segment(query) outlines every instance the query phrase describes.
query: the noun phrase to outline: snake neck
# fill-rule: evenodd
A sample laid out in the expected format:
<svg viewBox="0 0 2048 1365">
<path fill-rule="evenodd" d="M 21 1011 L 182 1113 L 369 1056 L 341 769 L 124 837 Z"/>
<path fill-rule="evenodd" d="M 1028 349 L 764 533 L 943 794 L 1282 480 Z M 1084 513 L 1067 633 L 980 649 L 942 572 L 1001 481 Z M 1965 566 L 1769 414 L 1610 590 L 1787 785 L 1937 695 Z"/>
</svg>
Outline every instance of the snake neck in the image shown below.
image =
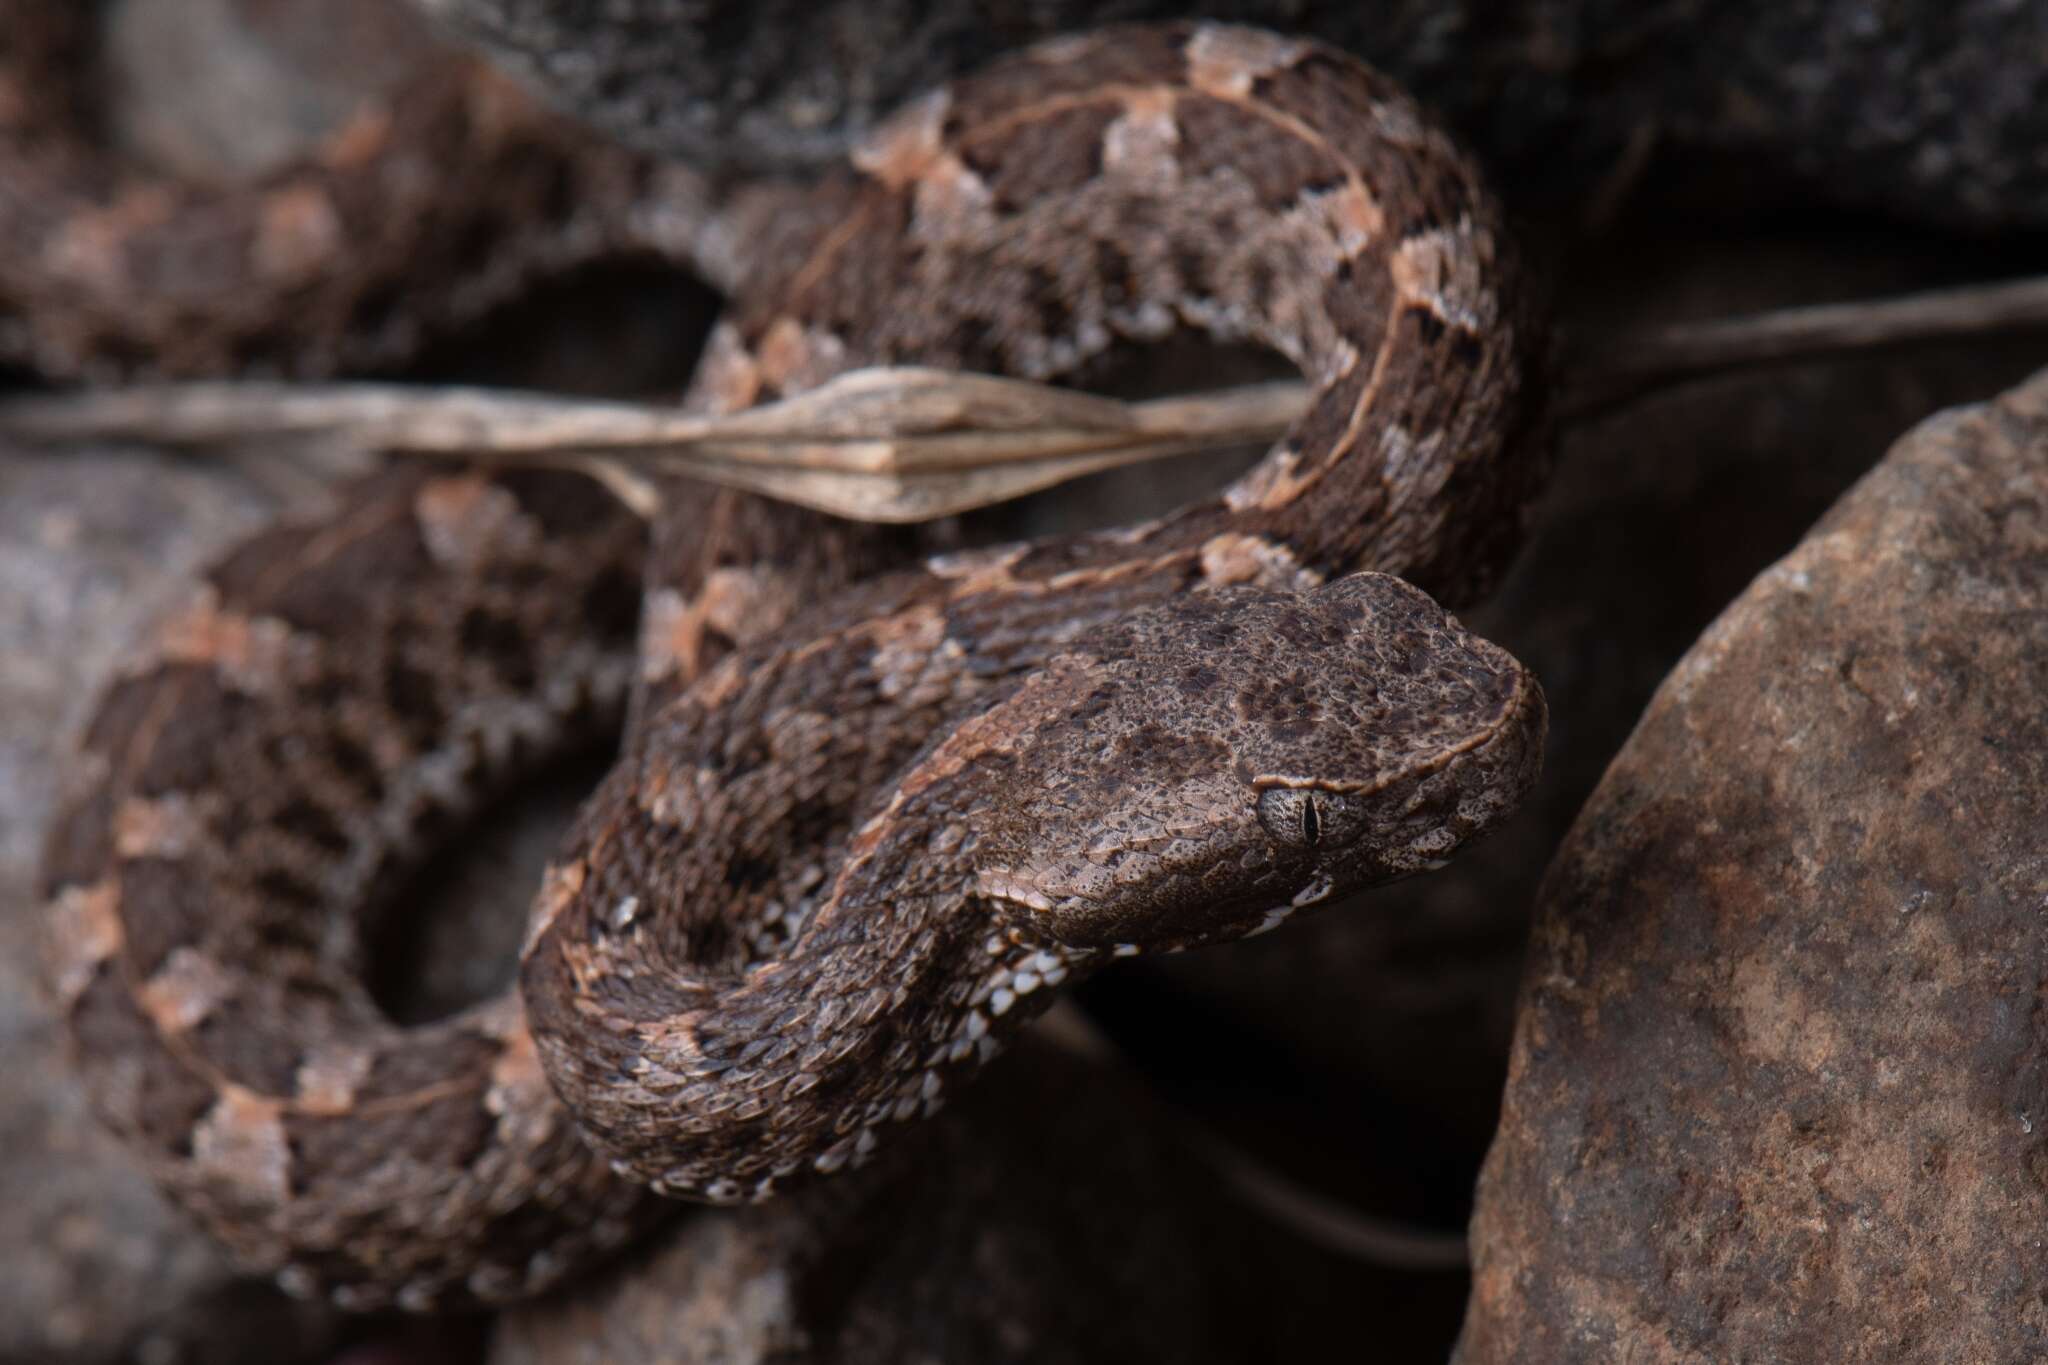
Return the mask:
<svg viewBox="0 0 2048 1365">
<path fill-rule="evenodd" d="M 1156 571 L 1071 574 L 1059 595 L 1006 588 L 1014 548 L 861 587 L 781 637 L 725 658 L 634 733 L 630 754 L 592 796 L 542 889 L 522 968 L 522 986 L 540 1057 L 568 1109 L 620 1172 L 670 1193 L 724 1202 L 762 1197 L 796 1180 L 862 1160 L 889 1126 L 930 1112 L 957 1078 L 986 1062 L 1063 980 L 1103 953 L 1054 942 L 1042 927 L 978 893 L 973 866 L 980 813 L 963 808 L 958 785 L 918 758 L 967 716 L 988 714 L 1088 626 L 1183 587 L 1190 555 L 1166 555 Z"/>
<path fill-rule="evenodd" d="M 1055 945 L 963 890 L 958 847 L 925 825 L 891 828 L 878 849 L 853 844 L 851 864 L 819 902 L 785 906 L 792 937 L 770 957 L 750 959 L 762 943 L 716 942 L 672 925 L 689 919 L 637 892 L 618 892 L 594 866 L 646 865 L 662 843 L 657 826 L 613 826 L 609 840 L 549 870 L 549 928 L 530 946 L 522 976 L 536 1041 L 550 1074 L 590 1139 L 610 1157 L 615 1171 L 670 1195 L 720 1203 L 757 1201 L 807 1179 L 865 1163 L 893 1128 L 931 1116 L 960 1082 L 998 1054 L 1007 1038 L 1051 1003 L 1054 988 L 1104 955 Z"/>
</svg>

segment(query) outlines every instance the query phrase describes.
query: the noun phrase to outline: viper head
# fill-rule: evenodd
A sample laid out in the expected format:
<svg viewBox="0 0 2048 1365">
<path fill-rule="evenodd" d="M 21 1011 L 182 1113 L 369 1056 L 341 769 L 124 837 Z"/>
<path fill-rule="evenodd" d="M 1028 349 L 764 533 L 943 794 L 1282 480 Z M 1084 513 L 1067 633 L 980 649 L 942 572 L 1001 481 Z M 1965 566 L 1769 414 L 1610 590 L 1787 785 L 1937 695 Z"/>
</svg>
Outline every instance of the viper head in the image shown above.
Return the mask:
<svg viewBox="0 0 2048 1365">
<path fill-rule="evenodd" d="M 1147 952 L 1237 937 L 1271 926 L 1301 906 L 1442 865 L 1463 843 L 1490 830 L 1515 809 L 1539 772 L 1546 712 L 1538 683 L 1509 653 L 1465 630 L 1424 593 L 1393 577 L 1362 573 L 1298 595 L 1234 588 L 1192 594 L 1098 630 L 932 753 L 940 761 L 954 745 L 948 804 L 971 838 L 976 890 L 1044 937 L 1078 949 L 1130 945 Z"/>
</svg>

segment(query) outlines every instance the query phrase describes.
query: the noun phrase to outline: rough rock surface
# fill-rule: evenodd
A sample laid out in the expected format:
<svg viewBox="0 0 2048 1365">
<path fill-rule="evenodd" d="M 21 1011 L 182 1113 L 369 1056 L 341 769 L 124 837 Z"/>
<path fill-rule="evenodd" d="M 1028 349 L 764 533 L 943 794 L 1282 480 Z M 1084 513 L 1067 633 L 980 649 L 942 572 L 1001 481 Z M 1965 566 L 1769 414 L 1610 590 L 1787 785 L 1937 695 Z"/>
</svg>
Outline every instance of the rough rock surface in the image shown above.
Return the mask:
<svg viewBox="0 0 2048 1365">
<path fill-rule="evenodd" d="M 1545 882 L 1526 972 L 1502 1127 L 1485 1169 L 1473 1231 L 1476 1288 L 1457 1360 L 2033 1360 L 2048 1355 L 2042 1240 L 2048 1221 L 2048 984 L 2048 462 L 2048 371 L 1989 404 L 1942 413 L 1920 426 L 1711 627 L 1667 681 L 1581 816 Z"/>
<path fill-rule="evenodd" d="M 554 95 L 625 138 L 694 161 L 742 168 L 821 164 L 907 96 L 1007 49 L 1064 30 L 1122 20 L 1212 16 L 1313 33 L 1384 66 L 1471 134 L 1508 181 L 1584 188 L 1649 144 L 1726 149 L 1748 158 L 1735 184 L 1753 184 L 1759 166 L 1794 173 L 1843 197 L 1939 222 L 2034 223 L 2048 222 L 2048 171 L 2036 151 L 2048 137 L 2048 101 L 2039 53 L 2048 36 L 2048 8 L 1999 0 L 1921 0 L 1878 6 L 1863 0 L 1515 0 L 1391 0 L 1364 6 L 1346 0 L 639 0 L 417 0 Z"/>
</svg>

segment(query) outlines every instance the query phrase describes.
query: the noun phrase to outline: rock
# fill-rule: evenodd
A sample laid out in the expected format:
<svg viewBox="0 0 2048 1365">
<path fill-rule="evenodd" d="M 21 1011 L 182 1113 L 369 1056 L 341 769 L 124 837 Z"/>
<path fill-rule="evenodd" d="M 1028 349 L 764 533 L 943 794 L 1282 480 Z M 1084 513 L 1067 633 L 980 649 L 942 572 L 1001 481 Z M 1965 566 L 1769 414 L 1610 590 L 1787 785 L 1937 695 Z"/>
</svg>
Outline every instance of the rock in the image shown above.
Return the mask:
<svg viewBox="0 0 2048 1365">
<path fill-rule="evenodd" d="M 905 99 L 1002 51 L 1063 31 L 1123 20 L 1210 16 L 1313 34 L 1384 66 L 1471 136 L 1513 187 L 1577 196 L 1650 147 L 1735 152 L 1743 164 L 1727 186 L 1754 192 L 1760 169 L 1793 175 L 1844 198 L 1943 223 L 2040 224 L 2048 220 L 2048 171 L 2034 153 L 2048 136 L 2048 105 L 2038 97 L 2039 52 L 2048 20 L 2040 6 L 1989 0 L 1922 0 L 1875 8 L 1858 0 L 1738 0 L 1706 7 L 1684 0 L 1618 5 L 1611 0 L 1390 0 L 1365 7 L 1343 0 L 803 0 L 417 0 L 554 98 L 629 141 L 704 165 L 814 167 L 837 158 L 850 141 Z"/>
<path fill-rule="evenodd" d="M 2048 1354 L 2042 1242 L 2048 1221 L 2048 1049 L 2040 1001 L 2048 938 L 2048 417 L 2048 371 L 1991 403 L 1938 414 L 1911 433 L 1707 631 L 1666 681 L 1559 852 L 1539 899 L 1501 1127 L 1484 1171 L 1472 1234 L 1477 1282 L 1456 1360 L 2020 1360 Z"/>
</svg>

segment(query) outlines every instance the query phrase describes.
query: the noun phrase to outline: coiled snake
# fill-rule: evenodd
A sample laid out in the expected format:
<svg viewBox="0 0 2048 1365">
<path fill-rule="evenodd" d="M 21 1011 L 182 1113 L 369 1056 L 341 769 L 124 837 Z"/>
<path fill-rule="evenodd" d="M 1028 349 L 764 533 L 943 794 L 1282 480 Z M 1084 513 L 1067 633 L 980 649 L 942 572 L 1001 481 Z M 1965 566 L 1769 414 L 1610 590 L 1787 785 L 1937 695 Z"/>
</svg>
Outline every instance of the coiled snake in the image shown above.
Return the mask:
<svg viewBox="0 0 2048 1365">
<path fill-rule="evenodd" d="M 1272 927 L 1302 905 L 1437 865 L 1514 808 L 1538 766 L 1545 712 L 1534 680 L 1424 596 L 1468 600 L 1499 570 L 1542 472 L 1526 298 L 1494 205 L 1467 159 L 1386 80 L 1329 48 L 1243 28 L 1165 25 L 1044 43 L 907 109 L 762 245 L 760 273 L 713 335 L 692 402 L 726 408 L 793 391 L 860 364 L 912 361 L 1041 377 L 1072 376 L 1113 346 L 1193 329 L 1278 350 L 1319 386 L 1310 413 L 1222 495 L 1144 525 L 900 563 L 895 538 L 737 497 L 672 488 L 645 573 L 635 526 L 595 485 L 565 473 L 396 468 L 349 490 L 330 517 L 264 532 L 228 554 L 101 702 L 47 857 L 52 982 L 99 1110 L 173 1195 L 246 1259 L 352 1307 L 492 1301 L 545 1288 L 658 1213 L 660 1194 L 743 1201 L 860 1161 L 955 1088 L 1063 982 L 1120 956 L 1219 941 Z M 538 894 L 518 992 L 414 1028 L 388 1022 L 361 984 L 360 926 L 431 835 L 509 773 L 611 712 L 638 691 L 624 754 L 583 811 Z"/>
</svg>

